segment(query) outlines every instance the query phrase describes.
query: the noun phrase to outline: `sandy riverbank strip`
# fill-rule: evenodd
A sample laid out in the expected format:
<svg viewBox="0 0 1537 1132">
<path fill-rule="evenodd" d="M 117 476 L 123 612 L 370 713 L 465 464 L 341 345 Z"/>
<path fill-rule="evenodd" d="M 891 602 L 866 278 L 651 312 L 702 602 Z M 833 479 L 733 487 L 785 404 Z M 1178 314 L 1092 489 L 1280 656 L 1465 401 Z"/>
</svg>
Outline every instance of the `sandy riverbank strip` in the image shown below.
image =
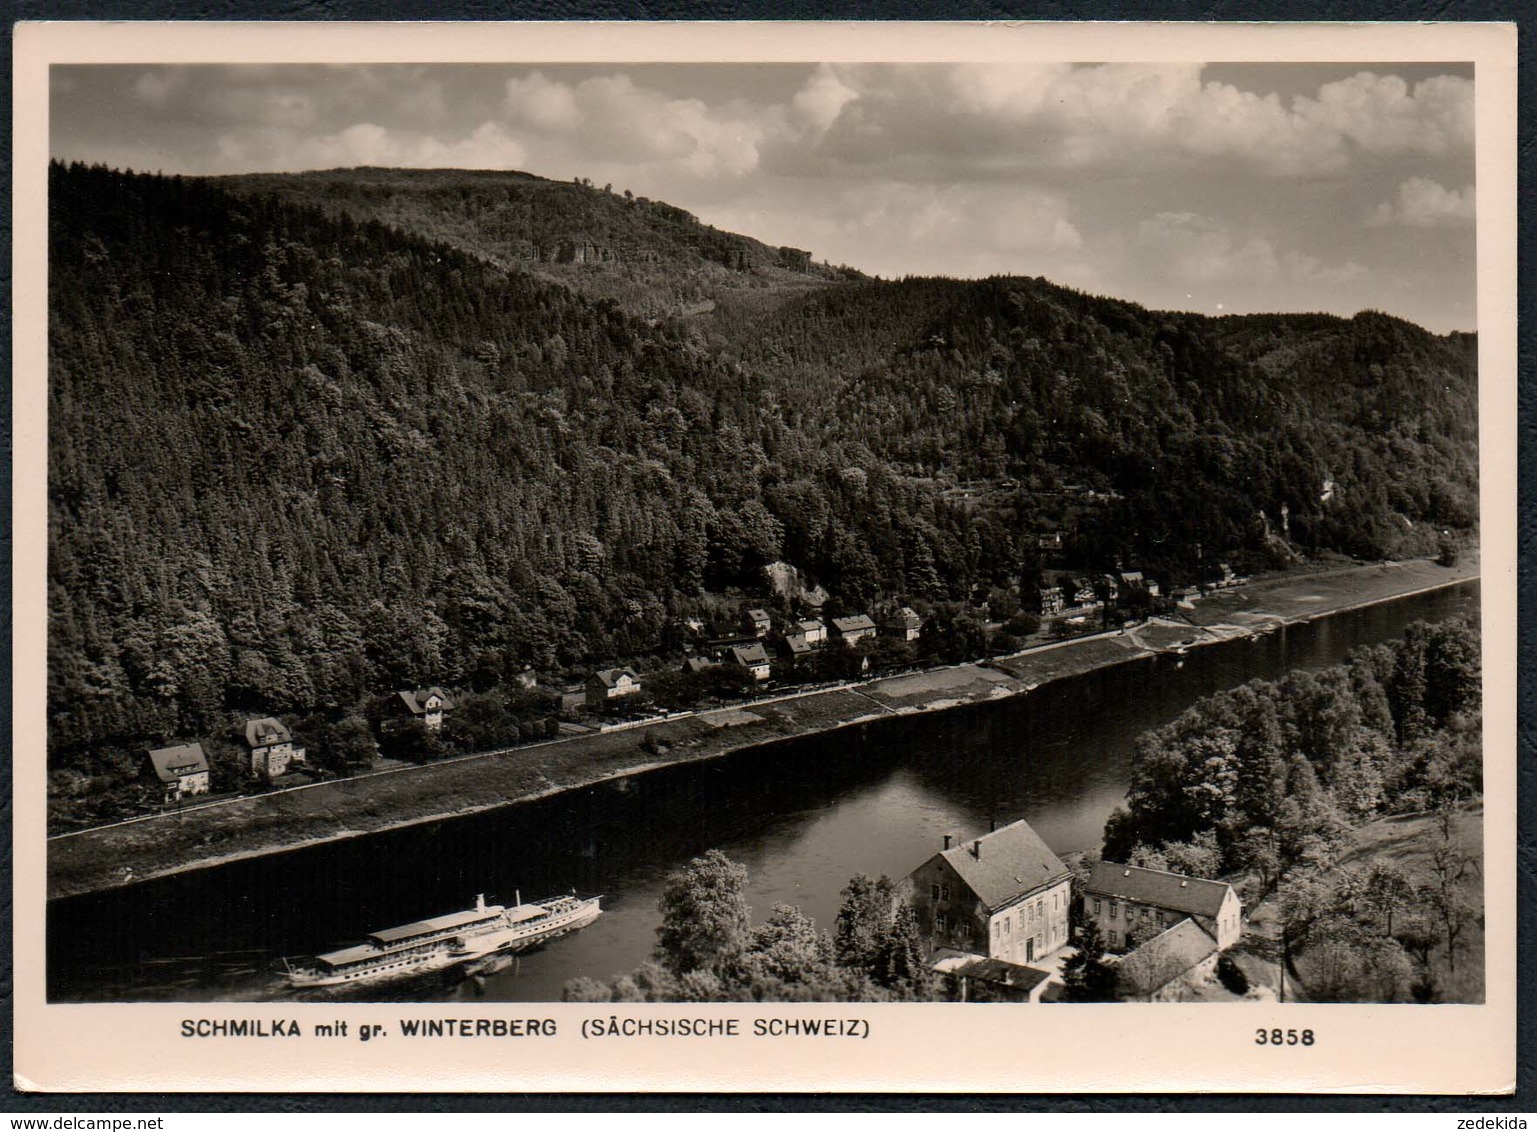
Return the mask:
<svg viewBox="0 0 1537 1132">
<path fill-rule="evenodd" d="M 1013 656 L 879 679 L 860 684 L 784 695 L 624 730 L 588 734 L 429 765 L 237 799 L 218 805 L 77 833 L 48 842 L 48 897 L 79 895 L 224 863 L 526 802 L 667 766 L 711 759 L 767 743 L 863 724 L 887 716 L 939 711 L 1025 693 L 1044 683 L 1198 644 L 1211 643 L 1473 580 L 1479 576 L 1476 562 L 1448 568 L 1414 560 L 1259 580 L 1239 589 L 1205 597 L 1177 619 L 1159 619 L 1130 629 L 1031 648 Z M 640 745 L 649 734 L 655 741 L 651 752 Z"/>
</svg>

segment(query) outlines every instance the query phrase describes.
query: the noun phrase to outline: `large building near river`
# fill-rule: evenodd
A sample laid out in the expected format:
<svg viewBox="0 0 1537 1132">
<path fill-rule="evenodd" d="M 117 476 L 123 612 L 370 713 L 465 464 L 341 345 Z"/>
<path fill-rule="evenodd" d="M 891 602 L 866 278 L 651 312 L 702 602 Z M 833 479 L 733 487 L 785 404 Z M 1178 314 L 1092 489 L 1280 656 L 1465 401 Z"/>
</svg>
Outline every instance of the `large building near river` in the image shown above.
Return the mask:
<svg viewBox="0 0 1537 1132">
<path fill-rule="evenodd" d="M 1226 949 L 1241 939 L 1243 906 L 1233 887 L 1226 882 L 1203 879 L 1167 871 L 1101 861 L 1095 864 L 1083 893 L 1085 916 L 1098 926 L 1105 942 L 1112 951 L 1130 951 L 1189 917 L 1214 940 L 1218 949 Z"/>
<path fill-rule="evenodd" d="M 1071 871 L 1025 821 L 1021 820 L 952 848 L 947 834 L 944 848 L 919 866 L 903 881 L 900 894 L 911 902 L 931 954 L 944 947 L 1020 965 L 1042 960 L 1069 943 L 1068 912 L 1071 896 Z"/>
</svg>

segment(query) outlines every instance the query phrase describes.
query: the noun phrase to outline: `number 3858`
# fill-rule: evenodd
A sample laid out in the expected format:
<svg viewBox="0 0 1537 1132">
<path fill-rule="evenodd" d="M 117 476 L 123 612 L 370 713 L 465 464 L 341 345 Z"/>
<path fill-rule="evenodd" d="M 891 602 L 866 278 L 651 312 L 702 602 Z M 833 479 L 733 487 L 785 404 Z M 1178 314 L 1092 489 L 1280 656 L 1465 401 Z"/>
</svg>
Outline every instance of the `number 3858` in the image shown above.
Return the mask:
<svg viewBox="0 0 1537 1132">
<path fill-rule="evenodd" d="M 1275 1046 L 1312 1046 L 1315 1042 L 1314 1030 L 1309 1029 L 1296 1030 L 1298 1029 L 1262 1028 L 1256 1030 L 1255 1044 Z"/>
</svg>

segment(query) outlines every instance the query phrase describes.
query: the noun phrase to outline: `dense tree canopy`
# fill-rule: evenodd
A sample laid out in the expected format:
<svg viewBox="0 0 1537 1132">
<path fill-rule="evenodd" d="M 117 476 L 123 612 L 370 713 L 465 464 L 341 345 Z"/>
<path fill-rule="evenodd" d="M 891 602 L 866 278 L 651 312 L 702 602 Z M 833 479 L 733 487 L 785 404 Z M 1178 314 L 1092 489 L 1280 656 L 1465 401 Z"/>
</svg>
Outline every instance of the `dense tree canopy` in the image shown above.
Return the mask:
<svg viewBox="0 0 1537 1132">
<path fill-rule="evenodd" d="M 49 467 L 50 756 L 55 766 L 102 772 L 148 741 L 228 731 L 242 714 L 321 713 L 333 723 L 360 716 L 372 695 L 437 683 L 488 693 L 526 669 L 558 674 L 663 654 L 677 618 L 713 593 L 759 587 L 765 563 L 786 560 L 830 591 L 833 613 L 882 599 L 921 600 L 949 613 L 929 648 L 963 652 L 981 637 L 970 603 L 1011 589 L 1038 564 L 1037 530 L 1066 528 L 1068 560 L 1108 569 L 1117 555 L 1181 580 L 1222 556 L 1272 554 L 1286 505 L 1293 544 L 1375 554 L 1416 548 L 1422 534 L 1473 523 L 1475 387 L 1471 345 L 1380 316 L 1208 320 L 1087 297 L 1031 279 L 871 281 L 824 269 L 617 194 L 512 175 L 431 181 L 407 202 L 380 170 L 352 184 L 273 178 L 233 185 L 55 165 L 50 186 Z M 581 266 L 585 274 L 646 264 L 610 302 L 495 250 L 494 225 L 513 243 L 610 242 L 631 258 Z M 656 295 L 709 282 L 719 308 L 696 317 L 639 316 Z M 948 488 L 979 477 L 990 485 L 983 506 L 955 500 Z"/>
<path fill-rule="evenodd" d="M 1325 861 L 1348 827 L 1382 813 L 1428 809 L 1482 794 L 1481 659 L 1477 634 L 1465 620 L 1451 620 L 1436 625 L 1414 624 L 1403 640 L 1356 651 L 1346 664 L 1317 671 L 1297 671 L 1277 682 L 1257 681 L 1198 702 L 1172 723 L 1139 737 L 1127 807 L 1113 814 L 1105 831 L 1105 856 L 1214 878 L 1245 867 L 1273 882 L 1294 865 Z"/>
</svg>

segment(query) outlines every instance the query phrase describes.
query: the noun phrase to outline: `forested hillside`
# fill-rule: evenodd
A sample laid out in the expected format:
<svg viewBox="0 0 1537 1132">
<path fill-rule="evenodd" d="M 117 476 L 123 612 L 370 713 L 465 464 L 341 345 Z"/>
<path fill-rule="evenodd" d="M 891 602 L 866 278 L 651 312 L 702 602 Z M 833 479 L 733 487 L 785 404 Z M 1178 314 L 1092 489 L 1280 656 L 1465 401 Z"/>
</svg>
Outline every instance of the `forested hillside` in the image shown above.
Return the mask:
<svg viewBox="0 0 1537 1132">
<path fill-rule="evenodd" d="M 877 601 L 967 602 L 1039 565 L 1037 530 L 1064 528 L 1069 565 L 1152 564 L 1171 580 L 1191 579 L 1222 555 L 1263 559 L 1285 503 L 1296 546 L 1376 555 L 1433 548 L 1435 527 L 1466 527 L 1475 519 L 1475 384 L 1472 347 L 1384 317 L 1208 320 L 1079 295 L 1036 280 L 878 282 L 815 276 L 815 286 L 778 286 L 777 263 L 715 267 L 765 282 L 751 318 L 732 302 L 696 319 L 644 318 L 483 253 L 452 216 L 424 235 L 425 205 L 387 227 L 347 198 L 305 204 L 203 181 L 54 166 L 50 202 L 50 752 L 55 764 L 95 769 L 152 740 L 227 728 L 232 713 L 350 710 L 372 693 L 436 682 L 486 689 L 528 666 L 547 674 L 664 654 L 675 619 L 708 593 L 761 587 L 760 566 L 782 558 L 831 591 L 833 612 Z M 646 291 L 703 268 L 658 219 L 623 231 L 647 258 Z M 945 493 L 961 479 L 987 479 L 992 503 L 966 506 Z M 1098 494 L 1069 515 L 1062 501 L 1086 484 Z M 571 199 L 621 201 L 601 190 L 569 185 Z"/>
<path fill-rule="evenodd" d="M 769 247 L 754 239 L 710 227 L 682 208 L 587 182 L 558 182 L 526 173 L 362 168 L 286 175 L 251 174 L 218 179 L 216 183 L 242 194 L 277 194 L 283 199 L 382 223 L 455 247 L 502 266 L 517 266 L 597 299 L 610 298 L 629 312 L 650 318 L 707 312 L 718 302 L 750 302 L 763 291 L 804 290 L 838 279 L 859 277 L 856 271 L 813 263 L 810 253 L 793 247 Z"/>
</svg>

